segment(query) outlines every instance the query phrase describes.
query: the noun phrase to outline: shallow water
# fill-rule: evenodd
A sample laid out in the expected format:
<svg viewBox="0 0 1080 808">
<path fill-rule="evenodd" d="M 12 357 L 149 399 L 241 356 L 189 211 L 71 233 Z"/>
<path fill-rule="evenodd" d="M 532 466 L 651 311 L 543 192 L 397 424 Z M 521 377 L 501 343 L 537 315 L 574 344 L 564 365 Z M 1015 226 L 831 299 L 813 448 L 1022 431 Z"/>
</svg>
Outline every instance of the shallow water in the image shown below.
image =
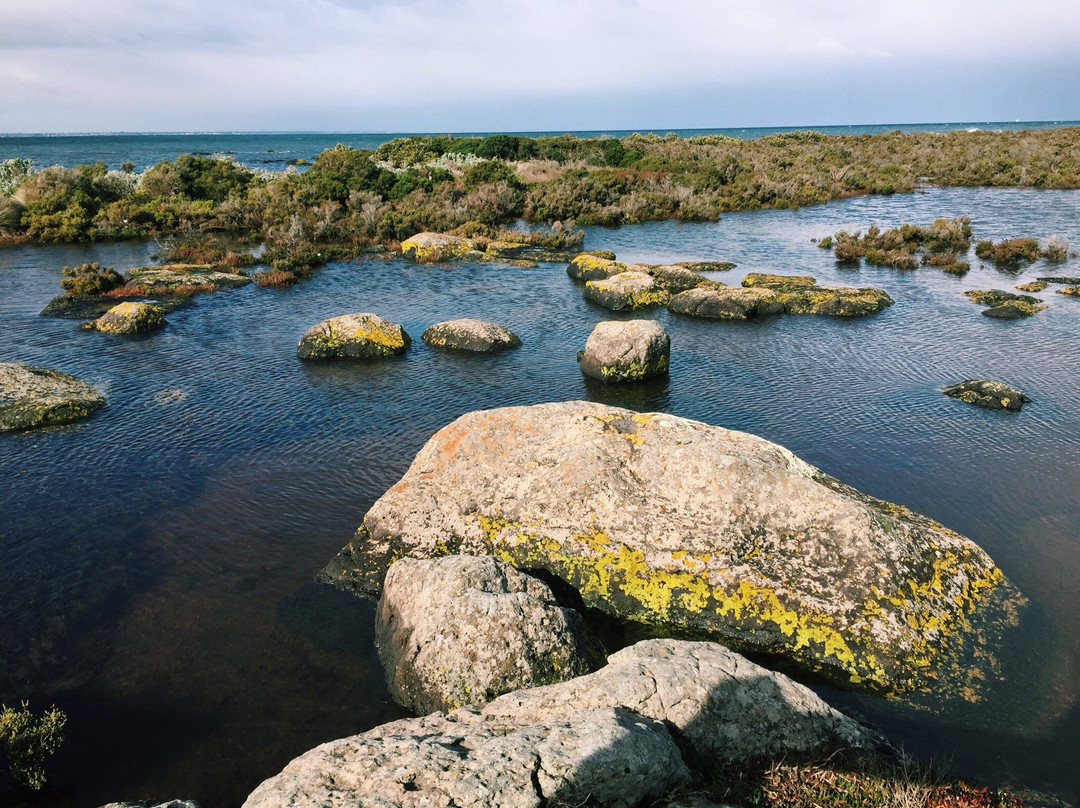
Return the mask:
<svg viewBox="0 0 1080 808">
<path fill-rule="evenodd" d="M 1048 310 L 1022 322 L 993 321 L 959 293 L 971 288 L 1010 288 L 1042 274 L 1080 274 L 1078 258 L 1052 269 L 1040 263 L 1012 275 L 978 263 L 962 280 L 934 270 L 843 269 L 809 240 L 837 231 L 970 215 L 977 238 L 1060 235 L 1080 246 L 1080 193 L 934 188 L 925 194 L 855 199 L 804 210 L 730 214 L 717 224 L 663 223 L 588 231 L 586 245 L 632 261 L 733 260 L 739 268 L 714 276 L 731 284 L 750 271 L 813 274 L 820 282 L 882 286 L 897 302 L 879 315 L 852 321 L 797 316 L 718 324 L 651 312 L 672 335 L 671 377 L 636 388 L 606 388 L 583 379 L 573 358 L 594 325 L 611 314 L 586 303 L 560 264 L 528 269 L 491 265 L 417 267 L 394 259 L 332 264 L 293 290 L 247 288 L 205 296 L 171 315 L 165 331 L 140 339 L 112 338 L 36 314 L 59 289 L 62 266 L 93 260 L 122 269 L 147 263 L 155 245 L 136 244 L 13 248 L 0 251 L 0 359 L 51 366 L 102 386 L 110 404 L 84 423 L 0 438 L 0 701 L 28 698 L 39 709 L 54 701 L 69 713 L 69 741 L 56 758 L 44 804 L 89 806 L 140 797 L 195 797 L 206 808 L 238 804 L 255 785 L 305 749 L 402 715 L 386 695 L 372 645 L 372 606 L 311 583 L 315 573 L 347 541 L 372 502 L 404 472 L 414 454 L 435 430 L 470 409 L 583 398 L 671 413 L 760 434 L 850 484 L 928 514 L 982 544 L 1029 600 L 1019 641 L 981 703 L 907 705 L 822 689 L 832 698 L 884 727 L 910 749 L 951 757 L 957 773 L 1059 792 L 1074 801 L 1080 793 L 1080 592 L 1074 583 L 1080 575 L 1080 402 L 1079 301 L 1043 291 Z M 302 365 L 294 354 L 299 335 L 320 319 L 369 310 L 402 324 L 416 341 L 402 360 L 350 365 Z M 525 342 L 520 350 L 488 358 L 435 352 L 418 339 L 428 324 L 461 316 L 483 317 L 512 328 Z M 940 395 L 946 384 L 972 377 L 1000 378 L 1035 399 L 1019 414 L 981 411 Z"/>
</svg>

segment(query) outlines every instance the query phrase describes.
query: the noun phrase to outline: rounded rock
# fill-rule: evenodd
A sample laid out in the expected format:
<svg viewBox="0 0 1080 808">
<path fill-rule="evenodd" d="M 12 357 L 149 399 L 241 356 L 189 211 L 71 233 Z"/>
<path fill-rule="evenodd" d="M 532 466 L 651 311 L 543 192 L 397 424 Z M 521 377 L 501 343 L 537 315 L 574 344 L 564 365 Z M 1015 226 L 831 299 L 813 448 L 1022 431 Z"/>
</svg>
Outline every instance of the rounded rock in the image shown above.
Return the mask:
<svg viewBox="0 0 1080 808">
<path fill-rule="evenodd" d="M 657 322 L 650 320 L 629 320 L 625 321 L 607 321 L 598 323 L 589 337 L 584 350 L 579 355 L 579 364 L 584 374 L 607 382 L 631 382 L 638 381 L 668 372 L 670 357 L 670 340 L 664 328 Z"/>
<path fill-rule="evenodd" d="M 164 317 L 164 309 L 146 302 L 128 301 L 115 306 L 93 322 L 93 327 L 100 332 L 121 335 L 132 335 L 151 332 L 164 327 L 167 323 Z"/>
<path fill-rule="evenodd" d="M 508 329 L 492 323 L 469 318 L 464 318 L 435 324 L 422 333 L 422 341 L 435 347 L 472 352 L 489 353 L 512 349 L 522 345 L 520 338 Z"/>
<path fill-rule="evenodd" d="M 663 305 L 671 299 L 671 295 L 648 273 L 640 271 L 625 271 L 605 279 L 588 281 L 585 286 L 584 295 L 588 300 L 615 311 L 630 310 L 656 305 Z"/>
<path fill-rule="evenodd" d="M 321 322 L 307 331 L 300 340 L 297 351 L 300 359 L 326 359 L 345 358 L 362 359 L 386 357 L 403 354 L 411 344 L 411 339 L 401 326 L 386 320 L 372 313 L 346 314 Z"/>
</svg>

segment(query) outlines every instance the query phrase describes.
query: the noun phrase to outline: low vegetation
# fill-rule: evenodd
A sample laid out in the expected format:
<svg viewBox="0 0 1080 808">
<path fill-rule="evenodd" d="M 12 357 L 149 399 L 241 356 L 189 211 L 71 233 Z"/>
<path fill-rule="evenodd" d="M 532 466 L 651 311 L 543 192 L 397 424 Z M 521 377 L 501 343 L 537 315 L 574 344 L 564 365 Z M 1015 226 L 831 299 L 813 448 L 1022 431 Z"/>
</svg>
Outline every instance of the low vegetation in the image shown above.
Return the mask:
<svg viewBox="0 0 1080 808">
<path fill-rule="evenodd" d="M 319 154 L 305 171 L 255 172 L 226 158 L 185 155 L 142 171 L 109 171 L 104 163 L 34 170 L 28 160 L 0 162 L 0 243 L 93 241 L 126 238 L 174 238 L 181 244 L 222 233 L 248 244 L 265 244 L 270 270 L 300 277 L 328 260 L 358 256 L 377 248 L 394 250 L 398 242 L 420 231 L 451 232 L 467 226 L 501 228 L 519 219 L 542 224 L 614 225 L 664 219 L 711 222 L 727 211 L 799 207 L 857 195 L 911 192 L 920 184 L 1050 188 L 1080 188 L 1080 141 L 1074 128 L 1025 132 L 892 133 L 862 136 L 827 136 L 814 132 L 791 132 L 746 141 L 715 135 L 683 139 L 675 136 L 633 135 L 622 139 L 496 135 L 485 137 L 410 137 L 393 140 L 370 152 L 338 145 Z M 868 246 L 863 258 L 893 266 L 912 266 L 905 233 L 897 245 Z M 924 252 L 944 252 L 931 245 L 920 244 Z"/>
<path fill-rule="evenodd" d="M 1006 240 L 996 243 L 984 240 L 977 243 L 975 249 L 976 256 L 981 259 L 991 261 L 1000 267 L 1009 268 L 1018 268 L 1032 263 L 1042 257 L 1049 263 L 1062 263 L 1067 259 L 1069 252 L 1069 244 L 1055 235 L 1048 239 L 1045 247 L 1041 247 L 1035 238 L 1025 238 Z"/>
<path fill-rule="evenodd" d="M 834 256 L 841 265 L 858 266 L 862 260 L 871 265 L 908 270 L 916 269 L 920 265 L 938 267 L 952 274 L 962 275 L 968 271 L 969 265 L 958 258 L 958 254 L 964 254 L 969 250 L 972 233 L 969 217 L 959 217 L 951 220 L 939 219 L 925 227 L 908 224 L 882 231 L 875 225 L 871 225 L 865 234 L 842 231 L 818 241 L 819 246 L 834 246 Z"/>
<path fill-rule="evenodd" d="M 64 267 L 62 271 L 64 277 L 61 284 L 69 296 L 103 295 L 124 285 L 126 279 L 113 268 L 102 268 L 98 262 L 94 262 L 72 267 Z"/>
<path fill-rule="evenodd" d="M 34 789 L 42 789 L 46 780 L 44 767 L 47 758 L 57 751 L 64 739 L 63 731 L 68 717 L 54 705 L 38 717 L 32 713 L 27 702 L 23 702 L 18 709 L 0 705 L 0 745 L 6 752 L 13 777 L 19 782 Z"/>
</svg>

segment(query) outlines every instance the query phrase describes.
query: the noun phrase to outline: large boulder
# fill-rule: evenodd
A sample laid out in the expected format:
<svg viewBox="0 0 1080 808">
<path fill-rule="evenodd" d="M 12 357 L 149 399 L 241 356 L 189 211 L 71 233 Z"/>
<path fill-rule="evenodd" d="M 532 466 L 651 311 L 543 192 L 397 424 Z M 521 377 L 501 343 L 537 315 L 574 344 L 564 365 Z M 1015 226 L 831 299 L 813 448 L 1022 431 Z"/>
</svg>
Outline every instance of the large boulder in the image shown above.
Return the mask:
<svg viewBox="0 0 1080 808">
<path fill-rule="evenodd" d="M 742 320 L 761 315 L 783 313 L 783 305 L 777 300 L 777 293 L 769 289 L 747 288 L 716 284 L 707 286 L 701 286 L 676 294 L 668 303 L 669 311 L 697 318 L 732 320 Z"/>
<path fill-rule="evenodd" d="M 167 324 L 163 309 L 153 304 L 136 301 L 127 301 L 114 306 L 90 324 L 94 329 L 106 333 L 121 335 L 133 335 L 158 330 Z"/>
<path fill-rule="evenodd" d="M 764 668 L 717 643 L 656 639 L 643 641 L 609 656 L 607 666 L 592 674 L 561 683 L 514 692 L 496 699 L 481 710 L 485 718 L 527 723 L 604 707 L 626 707 L 641 715 L 664 722 L 673 733 L 688 763 L 708 770 L 727 764 L 823 758 L 839 749 L 871 749 L 881 742 L 877 735 L 828 705 L 808 688 L 779 673 Z"/>
<path fill-rule="evenodd" d="M 411 339 L 401 326 L 370 313 L 346 314 L 327 320 L 312 327 L 302 337 L 298 346 L 298 356 L 303 359 L 357 358 L 361 359 L 385 357 L 403 354 L 411 344 Z"/>
<path fill-rule="evenodd" d="M 404 556 L 429 557 L 453 553 L 492 554 L 522 568 L 543 568 L 573 585 L 589 605 L 666 630 L 687 629 L 726 639 L 744 648 L 781 654 L 808 668 L 852 684 L 887 690 L 921 686 L 950 646 L 962 646 L 969 618 L 1004 581 L 990 557 L 971 541 L 906 508 L 862 494 L 762 438 L 660 413 L 639 413 L 589 402 L 565 402 L 470 412 L 438 432 L 417 455 L 406 475 L 371 507 L 351 543 L 322 571 L 323 578 L 357 593 L 377 594 L 390 561 Z"/>
<path fill-rule="evenodd" d="M 1015 411 L 1020 411 L 1024 403 L 1030 403 L 1031 399 L 1019 390 L 1001 382 L 990 380 L 967 380 L 946 388 L 943 393 L 949 396 L 986 409 L 1003 409 Z"/>
<path fill-rule="evenodd" d="M 393 722 L 356 736 L 321 745 L 293 760 L 278 774 L 254 789 L 243 808 L 314 808 L 318 806 L 370 806 L 374 808 L 452 808 L 538 808 L 561 805 L 600 805 L 615 808 L 632 808 L 648 798 L 656 798 L 688 781 L 689 772 L 673 739 L 663 724 L 622 708 L 606 708 L 581 712 L 563 719 L 523 726 L 509 721 L 486 721 L 479 713 L 463 708 L 448 716 L 441 713 Z"/>
<path fill-rule="evenodd" d="M 0 363 L 0 432 L 10 431 L 71 422 L 88 416 L 105 404 L 105 399 L 96 388 L 73 377 L 54 370 L 18 363 Z"/>
<path fill-rule="evenodd" d="M 625 321 L 606 321 L 598 323 L 587 340 L 585 349 L 579 353 L 578 362 L 584 374 L 607 382 L 634 382 L 666 373 L 669 367 L 670 351 L 670 340 L 664 328 L 657 322 L 650 320 L 629 320 Z"/>
<path fill-rule="evenodd" d="M 638 271 L 625 271 L 602 280 L 587 281 L 584 290 L 585 298 L 606 308 L 617 311 L 637 309 L 667 303 L 671 296 L 655 279 L 646 272 Z"/>
<path fill-rule="evenodd" d="M 401 243 L 402 256 L 406 259 L 420 263 L 434 263 L 460 259 L 477 250 L 476 245 L 468 239 L 446 234 L 423 232 L 410 237 Z"/>
<path fill-rule="evenodd" d="M 583 622 L 577 613 L 559 606 L 547 585 L 492 557 L 453 556 L 429 560 L 403 558 L 389 568 L 376 614 L 376 640 L 390 692 L 400 704 L 418 714 L 486 703 L 497 696 L 523 687 L 558 682 L 590 671 L 589 643 Z"/>
<path fill-rule="evenodd" d="M 435 347 L 472 352 L 491 353 L 519 347 L 522 343 L 519 337 L 508 329 L 492 323 L 469 318 L 463 318 L 433 325 L 424 331 L 421 338 L 426 343 Z"/>
</svg>

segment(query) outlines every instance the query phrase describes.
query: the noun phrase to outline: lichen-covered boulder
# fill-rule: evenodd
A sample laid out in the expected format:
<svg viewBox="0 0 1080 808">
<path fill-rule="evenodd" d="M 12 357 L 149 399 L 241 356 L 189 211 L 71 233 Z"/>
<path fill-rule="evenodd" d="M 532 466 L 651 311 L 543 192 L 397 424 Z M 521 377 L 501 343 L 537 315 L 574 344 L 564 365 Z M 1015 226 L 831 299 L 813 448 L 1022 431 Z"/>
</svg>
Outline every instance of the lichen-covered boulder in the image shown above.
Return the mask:
<svg viewBox="0 0 1080 808">
<path fill-rule="evenodd" d="M 541 808 L 549 806 L 586 804 L 630 808 L 687 783 L 690 774 L 666 726 L 622 708 L 607 708 L 578 713 L 565 719 L 524 726 L 506 721 L 486 720 L 476 712 L 463 708 L 448 716 L 441 713 L 393 722 L 356 736 L 323 744 L 293 760 L 277 775 L 264 782 L 250 794 L 243 808 L 266 808 L 332 806 L 370 806 L 374 808 L 419 808 L 423 806 L 483 808 Z"/>
<path fill-rule="evenodd" d="M 698 318 L 729 320 L 744 320 L 754 316 L 783 313 L 783 304 L 778 300 L 776 291 L 765 288 L 747 288 L 715 284 L 694 288 L 677 294 L 668 302 L 668 309 L 672 312 Z"/>
<path fill-rule="evenodd" d="M 715 272 L 732 270 L 737 266 L 735 263 L 726 261 L 686 261 L 677 263 L 680 266 L 698 272 L 705 272 L 710 271 Z"/>
<path fill-rule="evenodd" d="M 870 287 L 859 288 L 824 286 L 812 286 L 810 287 L 779 291 L 777 299 L 783 306 L 785 314 L 803 314 L 842 317 L 858 317 L 876 313 L 893 304 L 891 297 L 883 290 Z"/>
<path fill-rule="evenodd" d="M 699 286 L 713 284 L 710 280 L 701 275 L 700 272 L 680 265 L 663 265 L 649 267 L 648 272 L 665 290 L 674 295 Z"/>
<path fill-rule="evenodd" d="M 470 412 L 438 432 L 417 455 L 405 476 L 372 506 L 351 543 L 323 570 L 322 578 L 356 592 L 377 593 L 390 561 L 404 556 L 429 557 L 453 553 L 494 555 L 520 568 L 544 568 L 576 588 L 589 606 L 668 630 L 682 628 L 706 633 L 749 649 L 781 654 L 808 668 L 852 684 L 886 690 L 918 687 L 967 635 L 968 620 L 1004 582 L 1002 573 L 975 543 L 910 510 L 861 493 L 762 438 L 659 413 L 639 413 L 584 401 Z"/>
<path fill-rule="evenodd" d="M 625 271 L 602 280 L 587 281 L 584 290 L 585 298 L 606 308 L 617 311 L 638 309 L 667 303 L 672 296 L 647 272 Z"/>
<path fill-rule="evenodd" d="M 602 280 L 631 270 L 632 266 L 615 260 L 614 253 L 603 251 L 591 251 L 578 254 L 570 261 L 567 270 L 568 276 L 579 281 Z"/>
<path fill-rule="evenodd" d="M 164 327 L 167 323 L 164 317 L 164 309 L 146 302 L 128 301 L 114 306 L 92 323 L 93 328 L 104 333 L 123 335 L 132 335 L 151 332 Z"/>
<path fill-rule="evenodd" d="M 559 606 L 547 585 L 490 556 L 453 556 L 428 560 L 404 558 L 389 567 L 376 613 L 376 643 L 386 672 L 388 688 L 397 702 L 418 714 L 485 704 L 496 696 L 525 687 L 553 683 L 584 674 L 590 670 L 590 646 L 584 624 L 577 613 Z"/>
<path fill-rule="evenodd" d="M 476 245 L 468 239 L 446 234 L 423 232 L 410 237 L 401 243 L 402 256 L 406 259 L 419 263 L 435 263 L 459 259 L 471 252 L 476 252 Z"/>
<path fill-rule="evenodd" d="M 339 316 L 315 325 L 304 334 L 298 345 L 298 356 L 302 359 L 319 359 L 352 358 L 362 359 L 386 357 L 403 354 L 411 344 L 411 339 L 401 326 L 370 313 L 359 313 Z"/>
<path fill-rule="evenodd" d="M 19 430 L 71 422 L 88 416 L 105 404 L 105 399 L 96 388 L 73 377 L 54 370 L 18 363 L 0 363 L 0 432 Z"/>
<path fill-rule="evenodd" d="M 949 396 L 986 409 L 1003 409 L 1015 411 L 1020 411 L 1024 403 L 1030 403 L 1031 399 L 1019 390 L 1001 382 L 990 380 L 967 380 L 946 388 L 943 393 Z"/>
<path fill-rule="evenodd" d="M 964 296 L 979 304 L 987 307 L 981 314 L 996 319 L 1018 319 L 1031 316 L 1047 308 L 1040 299 L 1029 295 L 1021 295 L 994 289 L 989 290 L 970 290 L 963 292 Z"/>
<path fill-rule="evenodd" d="M 1037 292 L 1045 290 L 1049 286 L 1049 282 L 1044 280 L 1038 280 L 1019 285 L 1016 287 L 1019 291 L 1026 292 Z"/>
<path fill-rule="evenodd" d="M 234 289 L 251 283 L 251 278 L 243 274 L 223 271 L 218 267 L 208 265 L 170 264 L 168 265 L 135 268 L 128 271 L 126 284 L 123 288 L 132 294 L 153 295 L 187 294 L 212 292 L 227 289 Z"/>
<path fill-rule="evenodd" d="M 812 288 L 816 286 L 816 279 L 811 276 L 790 276 L 762 273 L 749 273 L 743 278 L 742 285 L 749 288 L 767 288 L 779 291 L 789 291 Z"/>
<path fill-rule="evenodd" d="M 522 344 L 520 338 L 508 329 L 492 323 L 469 318 L 463 318 L 433 325 L 423 332 L 422 341 L 435 347 L 472 352 L 491 353 L 516 348 Z"/>
<path fill-rule="evenodd" d="M 584 374 L 607 382 L 632 382 L 667 373 L 670 359 L 670 340 L 664 328 L 657 322 L 650 320 L 630 320 L 626 321 L 605 321 L 597 324 L 588 339 L 584 350 L 579 353 L 578 362 Z"/>
<path fill-rule="evenodd" d="M 716 643 L 657 639 L 641 641 L 610 656 L 607 665 L 594 673 L 557 684 L 522 690 L 499 697 L 481 710 L 485 718 L 527 723 L 604 707 L 624 707 L 646 717 L 662 721 L 672 729 L 688 764 L 710 770 L 726 764 L 822 758 L 840 749 L 871 749 L 880 743 L 880 737 L 824 702 L 813 691 L 780 673 L 773 672 Z"/>
</svg>

